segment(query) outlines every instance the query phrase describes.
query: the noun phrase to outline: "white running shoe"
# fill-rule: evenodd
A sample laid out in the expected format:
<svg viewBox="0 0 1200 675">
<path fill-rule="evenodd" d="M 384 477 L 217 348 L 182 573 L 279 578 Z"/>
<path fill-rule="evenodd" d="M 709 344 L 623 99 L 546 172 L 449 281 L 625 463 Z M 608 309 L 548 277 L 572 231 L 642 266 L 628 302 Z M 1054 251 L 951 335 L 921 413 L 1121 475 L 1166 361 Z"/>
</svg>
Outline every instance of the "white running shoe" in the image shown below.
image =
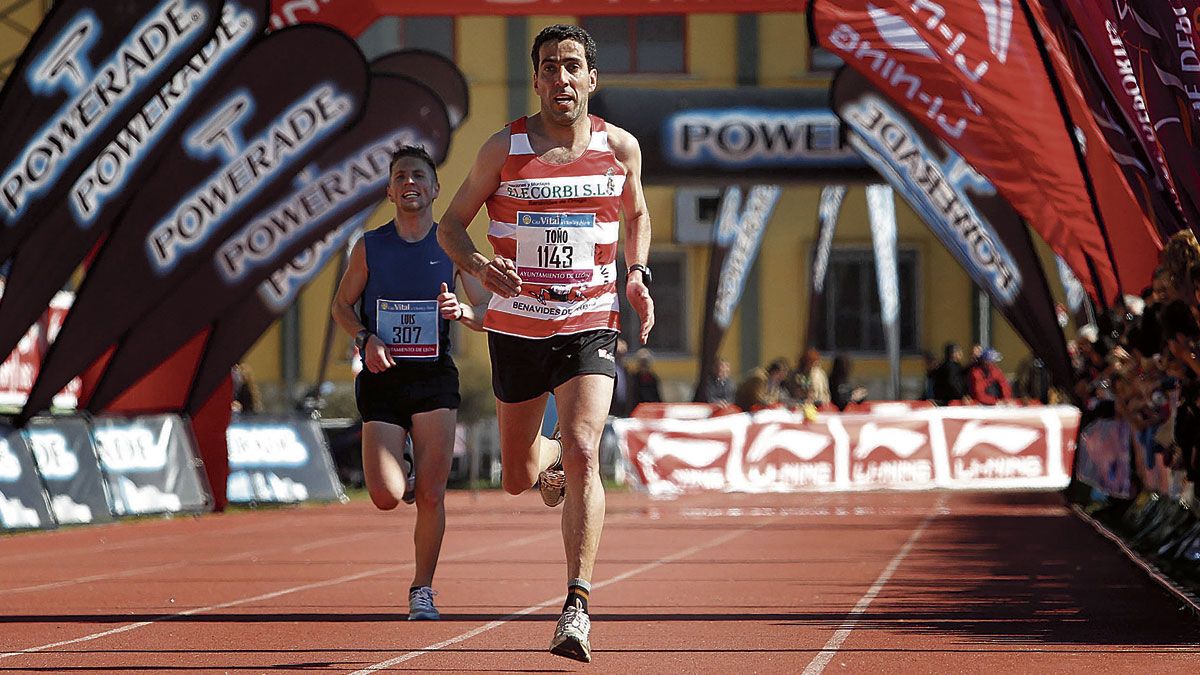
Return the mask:
<svg viewBox="0 0 1200 675">
<path fill-rule="evenodd" d="M 591 651 L 589 639 L 590 627 L 590 618 L 587 612 L 576 606 L 567 606 L 558 620 L 554 636 L 550 645 L 550 653 L 586 663 L 591 661 Z"/>
<path fill-rule="evenodd" d="M 539 474 L 538 481 L 538 488 L 544 502 L 548 507 L 556 507 L 564 501 L 566 482 L 565 473 L 562 469 L 562 463 L 561 450 L 562 446 L 561 435 L 557 423 L 550 438 L 560 443 L 560 456 L 558 461 Z"/>
<path fill-rule="evenodd" d="M 410 591 L 409 600 L 409 611 L 408 620 L 413 621 L 440 620 L 440 614 L 433 602 L 433 597 L 437 594 L 430 586 L 423 586 Z"/>
<path fill-rule="evenodd" d="M 405 490 L 401 500 L 407 504 L 414 504 L 416 499 L 415 494 L 415 466 L 412 455 L 407 452 L 403 454 L 403 462 L 407 465 Z"/>
</svg>

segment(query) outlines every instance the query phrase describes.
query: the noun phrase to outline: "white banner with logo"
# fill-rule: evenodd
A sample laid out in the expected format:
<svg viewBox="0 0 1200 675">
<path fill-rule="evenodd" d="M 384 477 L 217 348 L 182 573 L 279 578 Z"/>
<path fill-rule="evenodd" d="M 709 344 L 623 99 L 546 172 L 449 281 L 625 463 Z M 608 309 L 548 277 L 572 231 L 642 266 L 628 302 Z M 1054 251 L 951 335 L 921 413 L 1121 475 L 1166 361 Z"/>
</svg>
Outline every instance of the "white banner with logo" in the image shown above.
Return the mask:
<svg viewBox="0 0 1200 675">
<path fill-rule="evenodd" d="M 1063 488 L 1068 483 L 1079 418 L 1078 410 L 1069 406 L 1003 408 L 963 406 L 901 411 L 891 414 L 823 414 L 811 422 L 798 413 L 772 410 L 703 419 L 618 419 L 614 423 L 620 446 L 633 472 L 652 495 L 667 496 L 693 491 L 748 492 L 840 491 L 891 489 Z"/>
<path fill-rule="evenodd" d="M 132 417 L 101 415 L 92 419 L 92 434 L 111 498 L 113 516 L 210 511 L 213 501 L 197 450 L 196 442 L 186 421 L 178 415 L 155 415 Z"/>
<path fill-rule="evenodd" d="M 110 505 L 103 476 L 100 469 L 97 451 L 87 421 L 82 416 L 35 417 L 24 431 L 46 487 L 57 521 L 61 524 L 80 524 L 111 521 Z"/>
<path fill-rule="evenodd" d="M 227 488 L 227 497 L 230 503 L 291 503 L 311 500 L 342 501 L 346 499 L 335 471 L 325 437 L 317 420 L 297 415 L 253 415 L 236 417 L 228 427 L 227 434 L 230 473 Z"/>
</svg>

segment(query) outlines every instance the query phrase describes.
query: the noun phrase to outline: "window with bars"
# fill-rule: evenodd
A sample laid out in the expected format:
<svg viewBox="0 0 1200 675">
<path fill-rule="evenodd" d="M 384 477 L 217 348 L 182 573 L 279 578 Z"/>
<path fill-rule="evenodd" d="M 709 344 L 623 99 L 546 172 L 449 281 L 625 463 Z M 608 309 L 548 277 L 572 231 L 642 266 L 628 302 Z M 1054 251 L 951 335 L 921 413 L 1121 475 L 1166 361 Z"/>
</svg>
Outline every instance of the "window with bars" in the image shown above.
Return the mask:
<svg viewBox="0 0 1200 675">
<path fill-rule="evenodd" d="M 455 43 L 454 18 L 447 16 L 410 16 L 400 17 L 391 16 L 380 18 L 363 32 L 357 40 L 368 60 L 401 49 L 423 49 L 441 54 L 452 60 L 455 60 Z"/>
<path fill-rule="evenodd" d="M 584 17 L 581 22 L 582 27 L 589 32 L 597 43 L 597 69 L 601 74 L 686 73 L 685 44 L 685 23 L 683 15 L 655 15 L 651 16 L 612 16 Z"/>
<path fill-rule="evenodd" d="M 823 351 L 856 353 L 882 353 L 886 351 L 873 252 L 869 249 L 833 249 L 830 256 L 826 281 L 823 316 L 816 318 L 822 323 L 815 336 L 817 347 Z M 900 315 L 900 351 L 912 353 L 920 350 L 918 311 L 918 257 L 916 251 L 902 248 L 898 253 L 898 264 Z"/>
</svg>

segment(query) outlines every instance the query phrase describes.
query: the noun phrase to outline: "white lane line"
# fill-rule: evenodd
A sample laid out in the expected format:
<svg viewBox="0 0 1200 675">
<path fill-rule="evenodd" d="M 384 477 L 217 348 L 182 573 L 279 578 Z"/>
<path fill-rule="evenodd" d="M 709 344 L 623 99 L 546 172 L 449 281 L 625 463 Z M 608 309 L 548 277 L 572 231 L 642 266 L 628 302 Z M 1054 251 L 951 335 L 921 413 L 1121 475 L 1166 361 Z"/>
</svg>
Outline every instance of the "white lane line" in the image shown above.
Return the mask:
<svg viewBox="0 0 1200 675">
<path fill-rule="evenodd" d="M 542 602 L 522 609 L 497 620 L 451 638 L 353 672 L 352 675 L 363 675 L 376 672 L 470 639 L 504 625 L 515 619 L 563 602 L 561 594 Z M 592 589 L 599 589 L 619 582 L 639 574 L 689 556 L 708 548 L 719 546 L 758 527 L 733 532 L 703 544 L 697 545 L 664 557 L 592 585 Z"/>
<path fill-rule="evenodd" d="M 275 598 L 294 593 L 331 586 L 398 571 L 413 566 L 410 562 L 365 571 L 249 597 L 182 611 L 160 617 L 155 619 L 128 624 L 116 628 L 71 639 L 46 644 L 17 651 L 0 653 L 0 659 L 43 651 L 69 645 L 95 640 L 141 628 L 155 623 Z M 442 558 L 443 561 L 462 559 L 471 556 L 525 545 L 559 533 L 554 531 L 530 536 L 496 545 L 481 547 Z"/>
<path fill-rule="evenodd" d="M 290 547 L 279 547 L 238 553 L 227 556 L 202 560 L 192 559 L 103 573 L 70 579 L 18 587 L 0 588 L 0 596 L 27 592 L 49 590 L 86 584 L 95 581 L 124 578 L 184 567 L 195 564 L 216 564 L 260 557 L 281 551 L 292 553 L 301 553 L 314 549 L 363 538 L 379 536 L 379 532 L 369 532 L 328 538 Z"/>
<path fill-rule="evenodd" d="M 881 573 L 867 592 L 859 600 L 849 613 L 846 619 L 817 655 L 810 662 L 804 670 L 802 675 L 820 675 L 853 631 L 861 616 L 880 593 L 915 545 L 921 535 L 936 516 L 943 512 L 942 507 L 943 500 L 939 499 L 938 503 L 934 508 L 920 523 Z"/>
</svg>

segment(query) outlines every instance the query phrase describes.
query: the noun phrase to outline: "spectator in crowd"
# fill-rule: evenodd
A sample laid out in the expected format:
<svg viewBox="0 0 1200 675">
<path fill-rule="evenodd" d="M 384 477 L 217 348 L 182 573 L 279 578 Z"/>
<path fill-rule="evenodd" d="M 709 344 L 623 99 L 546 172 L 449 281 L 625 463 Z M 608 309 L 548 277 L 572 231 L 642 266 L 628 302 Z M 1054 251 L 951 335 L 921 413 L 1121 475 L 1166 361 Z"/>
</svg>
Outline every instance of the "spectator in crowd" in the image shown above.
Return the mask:
<svg viewBox="0 0 1200 675">
<path fill-rule="evenodd" d="M 856 386 L 849 380 L 852 368 L 852 363 L 849 357 L 839 353 L 834 359 L 829 377 L 829 383 L 831 399 L 831 403 L 840 410 L 844 410 L 850 403 L 859 403 L 867 399 L 867 391 L 864 387 Z"/>
<path fill-rule="evenodd" d="M 726 405 L 733 402 L 734 396 L 734 387 L 730 378 L 731 366 L 727 359 L 718 359 L 712 372 L 705 377 L 701 384 L 698 401 L 718 405 Z"/>
<path fill-rule="evenodd" d="M 772 361 L 766 368 L 767 380 L 767 395 L 777 404 L 788 404 L 793 401 L 783 386 L 790 372 L 790 368 L 786 359 L 779 358 Z"/>
<path fill-rule="evenodd" d="M 785 383 L 785 388 L 792 399 L 798 402 L 808 402 L 815 406 L 820 406 L 830 402 L 831 397 L 828 377 L 821 367 L 819 351 L 811 347 L 800 357 L 796 368 L 789 376 Z"/>
<path fill-rule="evenodd" d="M 961 362 L 962 358 L 962 349 L 957 343 L 947 342 L 944 346 L 944 359 L 932 372 L 929 377 L 932 391 L 932 397 L 934 402 L 939 405 L 947 405 L 954 401 L 964 401 L 967 397 L 967 387 L 965 370 Z"/>
<path fill-rule="evenodd" d="M 1050 372 L 1041 359 L 1031 355 L 1018 364 L 1014 385 L 1014 392 L 1017 397 L 1029 402 L 1038 402 L 1042 404 L 1049 404 L 1052 385 Z"/>
<path fill-rule="evenodd" d="M 758 367 L 752 370 L 738 386 L 734 396 L 734 403 L 744 411 L 749 412 L 777 406 L 786 401 L 782 399 L 783 392 L 782 384 L 788 373 L 787 362 L 782 359 L 777 359 L 766 367 Z"/>
<path fill-rule="evenodd" d="M 232 367 L 231 374 L 233 385 L 233 395 L 232 408 L 233 412 L 249 414 L 262 412 L 263 408 L 261 393 L 252 370 L 248 364 L 239 362 Z"/>
<path fill-rule="evenodd" d="M 1012 389 L 1005 375 L 996 364 L 1003 358 L 997 350 L 991 348 L 982 350 L 978 359 L 973 362 L 967 372 L 968 388 L 968 393 L 973 400 L 982 405 L 994 405 L 1004 402 L 1011 402 L 1013 398 Z"/>
<path fill-rule="evenodd" d="M 660 380 L 653 368 L 654 360 L 652 352 L 645 347 L 637 351 L 634 356 L 634 370 L 630 376 L 630 403 L 632 409 L 641 403 L 654 402 L 661 402 Z"/>
<path fill-rule="evenodd" d="M 626 360 L 628 349 L 628 343 L 622 338 L 617 338 L 614 355 L 616 370 L 613 394 L 609 414 L 616 417 L 628 417 L 632 410 L 631 399 L 631 378 L 627 369 Z"/>
</svg>

